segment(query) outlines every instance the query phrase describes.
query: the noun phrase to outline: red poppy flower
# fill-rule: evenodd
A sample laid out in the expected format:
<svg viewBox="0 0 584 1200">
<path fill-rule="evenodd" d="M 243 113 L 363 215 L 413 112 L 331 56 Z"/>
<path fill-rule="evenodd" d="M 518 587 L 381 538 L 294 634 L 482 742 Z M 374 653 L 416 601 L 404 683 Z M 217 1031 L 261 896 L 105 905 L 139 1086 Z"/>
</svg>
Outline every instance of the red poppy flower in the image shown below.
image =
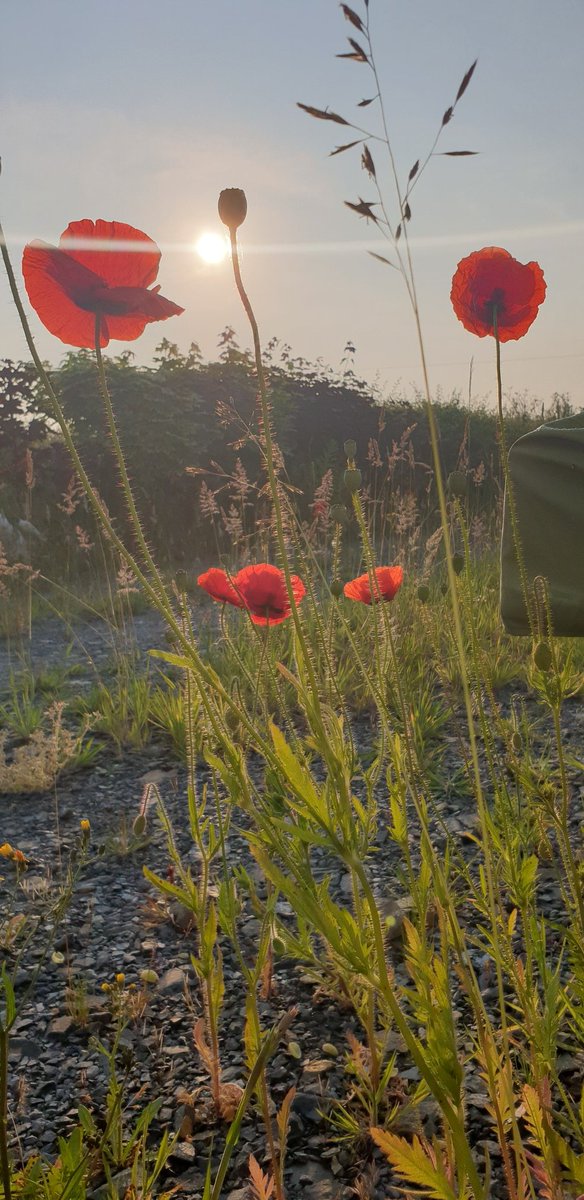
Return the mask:
<svg viewBox="0 0 584 1200">
<path fill-rule="evenodd" d="M 129 342 L 140 336 L 148 323 L 181 314 L 184 309 L 159 294 L 159 287 L 149 288 L 157 276 L 161 253 L 155 242 L 139 230 L 122 222 L 81 220 L 70 224 L 61 236 L 58 248 L 39 241 L 32 242 L 24 248 L 22 267 L 25 285 L 31 303 L 46 328 L 66 344 L 78 347 L 94 348 L 96 315 L 100 315 L 100 346 L 105 347 L 111 338 Z"/>
<path fill-rule="evenodd" d="M 452 281 L 451 299 L 455 313 L 466 329 L 480 337 L 494 334 L 494 311 L 496 307 L 497 330 L 500 341 L 518 340 L 525 334 L 535 319 L 546 294 L 546 285 L 542 269 L 537 262 L 522 264 L 502 248 L 488 247 L 472 254 L 460 261 Z"/>
<path fill-rule="evenodd" d="M 345 584 L 343 593 L 349 598 L 370 605 L 375 602 L 392 600 L 400 588 L 403 581 L 403 569 L 399 566 L 375 568 L 374 573 L 377 583 L 377 587 L 372 598 L 369 573 L 366 573 Z"/>
<path fill-rule="evenodd" d="M 244 608 L 249 612 L 252 622 L 259 625 L 269 625 L 281 623 L 292 615 L 283 571 L 271 564 L 258 564 L 245 567 L 230 579 L 223 570 L 212 568 L 198 578 L 198 584 L 215 600 Z M 298 576 L 292 576 L 291 581 L 295 602 L 299 603 L 305 594 L 305 588 Z"/>
</svg>

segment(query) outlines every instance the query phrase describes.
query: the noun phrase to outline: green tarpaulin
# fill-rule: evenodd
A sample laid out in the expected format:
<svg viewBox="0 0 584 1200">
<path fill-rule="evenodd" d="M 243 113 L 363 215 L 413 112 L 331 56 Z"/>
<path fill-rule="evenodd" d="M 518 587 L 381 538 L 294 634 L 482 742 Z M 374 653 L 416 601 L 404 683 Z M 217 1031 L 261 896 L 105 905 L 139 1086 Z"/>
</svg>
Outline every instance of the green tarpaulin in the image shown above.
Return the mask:
<svg viewBox="0 0 584 1200">
<path fill-rule="evenodd" d="M 547 580 L 551 609 L 553 632 L 563 636 L 584 636 L 584 413 L 546 424 L 519 438 L 509 451 L 509 466 L 526 575 L 531 589 L 535 578 L 541 576 Z M 510 634 L 527 635 L 530 631 L 514 544 L 508 494 L 505 501 L 501 553 L 501 615 L 506 629 Z"/>
</svg>

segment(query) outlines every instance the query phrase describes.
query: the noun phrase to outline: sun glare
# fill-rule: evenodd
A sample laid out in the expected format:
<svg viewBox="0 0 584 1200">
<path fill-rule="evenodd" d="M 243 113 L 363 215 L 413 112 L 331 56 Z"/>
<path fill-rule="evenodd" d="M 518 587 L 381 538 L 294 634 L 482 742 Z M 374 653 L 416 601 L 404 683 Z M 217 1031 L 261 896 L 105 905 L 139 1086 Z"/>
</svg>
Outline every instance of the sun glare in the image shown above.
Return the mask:
<svg viewBox="0 0 584 1200">
<path fill-rule="evenodd" d="M 205 232 L 199 237 L 195 245 L 195 250 L 198 255 L 205 263 L 212 264 L 217 264 L 223 261 L 227 254 L 228 248 L 226 239 L 221 234 L 209 232 Z"/>
</svg>

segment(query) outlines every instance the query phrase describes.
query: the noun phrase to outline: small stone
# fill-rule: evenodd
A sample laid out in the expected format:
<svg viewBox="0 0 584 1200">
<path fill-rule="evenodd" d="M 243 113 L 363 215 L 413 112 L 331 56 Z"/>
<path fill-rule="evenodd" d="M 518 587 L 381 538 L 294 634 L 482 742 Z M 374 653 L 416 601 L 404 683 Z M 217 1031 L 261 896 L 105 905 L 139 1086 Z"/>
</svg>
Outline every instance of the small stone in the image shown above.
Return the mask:
<svg viewBox="0 0 584 1200">
<path fill-rule="evenodd" d="M 185 975 L 182 969 L 176 967 L 168 969 L 161 977 L 157 986 L 157 992 L 164 994 L 182 991 L 185 985 Z"/>
<path fill-rule="evenodd" d="M 304 1074 L 323 1074 L 333 1069 L 334 1064 L 328 1059 L 320 1059 L 304 1063 Z"/>
<path fill-rule="evenodd" d="M 48 1033 L 58 1037 L 66 1037 L 73 1027 L 75 1025 L 72 1017 L 67 1015 L 63 1015 L 52 1020 L 48 1027 Z"/>
<path fill-rule="evenodd" d="M 325 1042 L 322 1046 L 323 1053 L 327 1055 L 332 1058 L 337 1058 L 339 1053 L 338 1048 L 334 1044 L 329 1042 Z"/>
<path fill-rule="evenodd" d="M 312 1092 L 298 1091 L 294 1097 L 292 1104 L 292 1112 L 304 1120 L 316 1125 L 322 1124 L 324 1119 L 322 1110 L 324 1106 L 323 1099 L 318 1095 Z"/>
</svg>

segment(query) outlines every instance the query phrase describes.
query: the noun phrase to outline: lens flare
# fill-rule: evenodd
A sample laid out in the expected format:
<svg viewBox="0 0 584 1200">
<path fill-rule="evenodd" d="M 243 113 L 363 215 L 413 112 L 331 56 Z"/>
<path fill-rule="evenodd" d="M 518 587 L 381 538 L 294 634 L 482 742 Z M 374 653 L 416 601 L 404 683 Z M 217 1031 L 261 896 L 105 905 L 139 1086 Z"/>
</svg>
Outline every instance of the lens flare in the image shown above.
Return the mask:
<svg viewBox="0 0 584 1200">
<path fill-rule="evenodd" d="M 195 251 L 202 261 L 208 264 L 220 264 L 225 258 L 228 251 L 227 239 L 219 233 L 206 232 L 199 237 L 195 245 Z"/>
</svg>

